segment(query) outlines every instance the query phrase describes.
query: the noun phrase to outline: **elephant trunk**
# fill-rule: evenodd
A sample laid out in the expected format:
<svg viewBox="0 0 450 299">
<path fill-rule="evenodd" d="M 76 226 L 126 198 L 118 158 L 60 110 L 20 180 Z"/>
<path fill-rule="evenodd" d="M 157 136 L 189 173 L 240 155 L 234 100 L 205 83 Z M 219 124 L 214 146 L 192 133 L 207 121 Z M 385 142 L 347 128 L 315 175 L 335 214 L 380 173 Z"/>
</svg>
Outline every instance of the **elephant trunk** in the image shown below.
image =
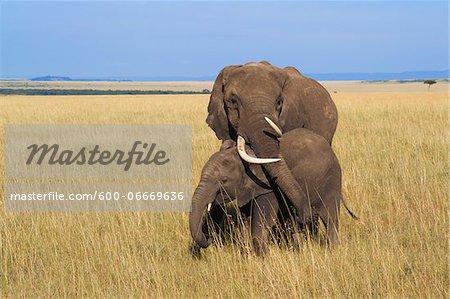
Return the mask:
<svg viewBox="0 0 450 299">
<path fill-rule="evenodd" d="M 273 118 L 269 115 L 256 115 L 250 120 L 254 128 L 252 132 L 247 133 L 248 138 L 252 148 L 258 158 L 280 158 L 282 159 L 278 162 L 267 164 L 263 164 L 264 168 L 280 189 L 289 199 L 298 211 L 301 218 L 306 221 L 311 212 L 308 199 L 290 170 L 280 152 L 279 140 L 275 137 L 278 135 L 265 119 L 265 117 Z"/>
<path fill-rule="evenodd" d="M 212 189 L 213 183 L 214 182 L 210 181 L 202 175 L 201 180 L 193 195 L 192 202 L 191 211 L 190 215 L 189 220 L 190 231 L 193 238 L 198 245 L 203 248 L 207 248 L 209 246 L 210 242 L 205 235 L 202 229 L 203 227 L 203 216 L 204 212 L 208 205 L 214 201 L 217 190 L 207 190 Z"/>
</svg>

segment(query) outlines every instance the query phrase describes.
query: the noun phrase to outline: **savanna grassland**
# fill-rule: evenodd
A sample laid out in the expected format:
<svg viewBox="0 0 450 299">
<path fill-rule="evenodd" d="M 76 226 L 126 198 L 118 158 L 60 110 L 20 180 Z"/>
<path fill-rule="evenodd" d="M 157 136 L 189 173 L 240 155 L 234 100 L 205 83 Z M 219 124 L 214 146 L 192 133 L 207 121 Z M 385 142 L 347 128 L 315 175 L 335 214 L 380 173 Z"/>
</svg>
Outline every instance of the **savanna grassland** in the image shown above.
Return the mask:
<svg viewBox="0 0 450 299">
<path fill-rule="evenodd" d="M 448 96 L 446 91 L 435 91 L 402 92 L 345 92 L 331 93 L 339 110 L 339 123 L 333 146 L 343 168 L 343 193 L 348 203 L 361 219 L 357 222 L 341 211 L 341 245 L 331 252 L 313 242 L 305 242 L 298 253 L 272 245 L 269 254 L 263 258 L 245 254 L 236 246 L 209 247 L 201 260 L 192 259 L 189 253 L 188 213 L 5 213 L 3 193 L 0 206 L 0 297 L 61 297 L 65 296 L 106 297 L 170 297 L 174 298 L 197 297 L 235 298 L 248 297 L 331 297 L 350 298 L 373 297 L 418 298 L 449 298 L 448 239 Z M 154 95 L 146 96 L 0 96 L 0 116 L 2 132 L 7 123 L 122 124 L 174 123 L 193 124 L 193 189 L 197 183 L 202 166 L 210 155 L 218 149 L 219 143 L 205 123 L 208 95 Z M 5 141 L 3 133 L 0 137 L 1 165 L 4 170 L 3 146 Z"/>
</svg>

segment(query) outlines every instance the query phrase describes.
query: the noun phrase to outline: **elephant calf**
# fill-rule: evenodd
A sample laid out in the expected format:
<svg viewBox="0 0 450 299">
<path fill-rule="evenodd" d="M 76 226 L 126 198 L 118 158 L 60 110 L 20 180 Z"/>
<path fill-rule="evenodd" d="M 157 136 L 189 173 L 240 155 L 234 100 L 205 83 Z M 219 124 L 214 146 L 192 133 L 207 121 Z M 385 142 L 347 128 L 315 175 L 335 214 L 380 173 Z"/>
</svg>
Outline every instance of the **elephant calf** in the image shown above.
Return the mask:
<svg viewBox="0 0 450 299">
<path fill-rule="evenodd" d="M 209 204 L 222 205 L 236 198 L 238 207 L 246 206 L 250 201 L 254 200 L 251 216 L 251 233 L 254 249 L 258 255 L 267 251 L 267 240 L 269 228 L 274 225 L 282 198 L 273 189 L 273 182 L 268 181 L 261 165 L 247 163 L 240 158 L 235 143 L 231 141 L 225 141 L 219 152 L 214 153 L 207 162 L 202 170 L 200 183 L 194 192 L 190 217 L 190 229 L 192 237 L 199 246 L 203 248 L 208 247 L 210 242 L 203 231 L 203 215 Z M 338 243 L 340 201 L 342 201 L 341 186 L 341 169 L 337 159 L 327 140 L 307 129 L 299 128 L 285 133 L 279 138 L 281 154 L 295 178 L 303 190 L 308 196 L 306 200 L 311 214 L 309 218 L 310 223 L 316 223 L 319 218 L 323 221 L 327 234 L 327 239 L 329 246 Z M 246 146 L 246 152 L 251 151 Z M 353 215 L 349 209 L 349 214 Z"/>
</svg>

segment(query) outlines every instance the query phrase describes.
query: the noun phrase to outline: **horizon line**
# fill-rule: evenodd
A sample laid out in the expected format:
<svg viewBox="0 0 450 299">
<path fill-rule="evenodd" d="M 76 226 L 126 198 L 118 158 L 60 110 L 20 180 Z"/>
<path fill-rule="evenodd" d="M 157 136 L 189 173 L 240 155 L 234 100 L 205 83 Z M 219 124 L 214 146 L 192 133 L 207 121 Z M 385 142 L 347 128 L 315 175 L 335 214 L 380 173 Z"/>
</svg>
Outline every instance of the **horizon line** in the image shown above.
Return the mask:
<svg viewBox="0 0 450 299">
<path fill-rule="evenodd" d="M 318 80 L 343 81 L 362 80 L 383 80 L 382 78 L 374 78 L 377 77 L 390 77 L 388 78 L 384 78 L 384 80 L 407 79 L 423 79 L 435 75 L 434 79 L 449 79 L 450 69 L 446 69 L 442 70 L 421 70 L 413 71 L 391 72 L 335 72 L 319 73 L 299 72 L 303 75 Z M 28 76 L 1 76 L 0 80 L 5 81 L 10 80 L 39 81 L 36 79 L 55 78 L 62 78 L 62 81 L 117 81 L 214 81 L 217 75 L 189 76 L 179 75 L 157 76 L 134 76 L 136 75 L 120 76 L 113 75 L 111 76 L 80 76 L 56 75 L 46 74 L 48 75 Z M 429 75 L 424 77 L 414 77 L 418 75 Z"/>
</svg>

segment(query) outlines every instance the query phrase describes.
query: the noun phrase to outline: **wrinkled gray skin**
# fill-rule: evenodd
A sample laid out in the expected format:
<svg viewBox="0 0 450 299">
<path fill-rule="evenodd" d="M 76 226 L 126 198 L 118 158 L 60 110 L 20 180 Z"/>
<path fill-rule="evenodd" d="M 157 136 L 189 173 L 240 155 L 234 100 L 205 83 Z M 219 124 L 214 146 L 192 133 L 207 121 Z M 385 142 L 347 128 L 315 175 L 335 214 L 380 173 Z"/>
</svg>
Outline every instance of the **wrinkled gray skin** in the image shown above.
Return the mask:
<svg viewBox="0 0 450 299">
<path fill-rule="evenodd" d="M 205 248 L 210 244 L 202 229 L 203 225 L 203 215 L 209 203 L 223 204 L 236 198 L 238 207 L 242 207 L 255 199 L 251 222 L 251 232 L 254 248 L 257 254 L 261 254 L 267 251 L 267 238 L 268 228 L 275 224 L 280 200 L 274 193 L 270 183 L 266 178 L 260 165 L 248 164 L 240 159 L 235 144 L 231 141 L 227 141 L 222 146 L 220 151 L 213 154 L 203 168 L 200 181 L 194 193 L 192 203 L 192 211 L 190 215 L 190 229 L 192 237 L 200 247 Z M 311 207 L 311 214 L 309 219 L 314 223 L 319 217 L 326 227 L 328 243 L 332 245 L 338 243 L 339 213 L 341 196 L 341 170 L 338 161 L 327 140 L 309 130 L 303 129 L 295 129 L 283 135 L 280 139 L 280 150 L 284 160 L 295 178 L 302 191 L 308 195 L 309 199 L 305 199 L 307 205 Z"/>
<path fill-rule="evenodd" d="M 218 76 L 214 84 L 208 108 L 207 124 L 212 128 L 220 140 L 237 140 L 237 135 L 243 136 L 258 158 L 281 158 L 281 161 L 263 165 L 269 176 L 289 199 L 298 211 L 301 218 L 306 222 L 311 212 L 307 204 L 306 195 L 286 163 L 286 159 L 280 152 L 280 146 L 274 135 L 274 130 L 269 126 L 264 117 L 270 118 L 285 133 L 297 128 L 306 128 L 323 137 L 330 145 L 336 129 L 338 117 L 336 107 L 329 94 L 317 81 L 303 76 L 293 67 L 280 68 L 273 66 L 267 62 L 261 62 L 225 67 Z M 202 210 L 193 205 L 193 213 L 199 218 Z"/>
</svg>

